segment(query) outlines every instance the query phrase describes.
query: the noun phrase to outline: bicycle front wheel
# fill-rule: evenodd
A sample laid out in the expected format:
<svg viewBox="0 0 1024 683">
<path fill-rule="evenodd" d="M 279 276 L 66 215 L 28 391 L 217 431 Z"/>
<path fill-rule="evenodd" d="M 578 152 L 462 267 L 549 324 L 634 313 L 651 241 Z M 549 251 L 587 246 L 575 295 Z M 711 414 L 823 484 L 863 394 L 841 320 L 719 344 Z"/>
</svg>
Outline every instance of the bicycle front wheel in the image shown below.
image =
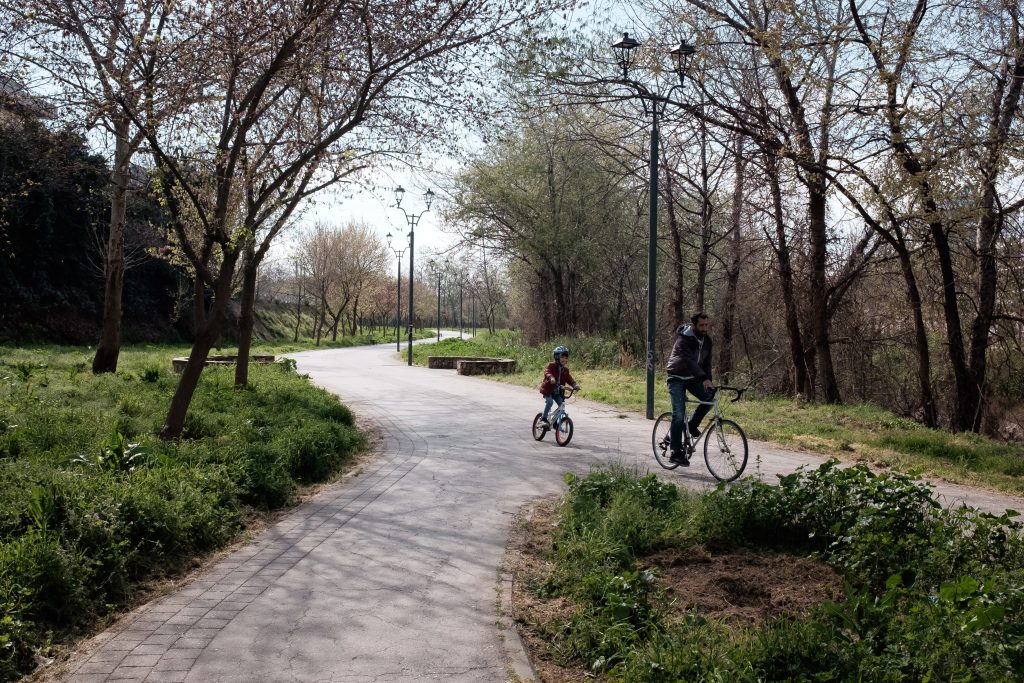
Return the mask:
<svg viewBox="0 0 1024 683">
<path fill-rule="evenodd" d="M 538 441 L 543 440 L 548 430 L 542 423 L 542 413 L 538 413 L 535 417 L 532 424 L 532 434 L 534 439 Z"/>
<path fill-rule="evenodd" d="M 565 415 L 555 426 L 555 435 L 556 443 L 560 446 L 565 446 L 570 442 L 573 435 L 573 424 L 572 419 Z"/>
<path fill-rule="evenodd" d="M 652 434 L 652 446 L 655 458 L 659 465 L 666 469 L 674 469 L 680 465 L 670 460 L 670 432 L 672 416 L 671 412 L 666 412 L 659 416 L 655 424 Z"/>
<path fill-rule="evenodd" d="M 720 481 L 729 482 L 734 480 L 741 475 L 746 465 L 748 456 L 748 448 L 746 436 L 738 424 L 730 420 L 722 420 L 711 423 L 704 438 L 704 459 L 711 474 Z"/>
</svg>

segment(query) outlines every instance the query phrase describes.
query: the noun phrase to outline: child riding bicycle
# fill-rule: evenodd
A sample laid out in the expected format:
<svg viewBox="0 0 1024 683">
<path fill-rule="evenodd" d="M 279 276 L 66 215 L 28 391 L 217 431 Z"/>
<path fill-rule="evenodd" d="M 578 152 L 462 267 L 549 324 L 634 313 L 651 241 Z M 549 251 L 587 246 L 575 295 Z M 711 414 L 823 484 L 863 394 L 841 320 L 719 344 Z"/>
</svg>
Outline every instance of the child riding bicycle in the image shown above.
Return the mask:
<svg viewBox="0 0 1024 683">
<path fill-rule="evenodd" d="M 563 385 L 571 386 L 575 390 L 579 390 L 579 385 L 572 376 L 567 366 L 570 352 L 567 347 L 560 345 L 554 349 L 552 353 L 554 360 L 546 366 L 542 382 L 538 390 L 545 398 L 545 404 L 542 416 L 542 427 L 551 428 L 548 417 L 552 404 L 557 402 L 560 407 L 564 400 L 561 389 Z"/>
</svg>

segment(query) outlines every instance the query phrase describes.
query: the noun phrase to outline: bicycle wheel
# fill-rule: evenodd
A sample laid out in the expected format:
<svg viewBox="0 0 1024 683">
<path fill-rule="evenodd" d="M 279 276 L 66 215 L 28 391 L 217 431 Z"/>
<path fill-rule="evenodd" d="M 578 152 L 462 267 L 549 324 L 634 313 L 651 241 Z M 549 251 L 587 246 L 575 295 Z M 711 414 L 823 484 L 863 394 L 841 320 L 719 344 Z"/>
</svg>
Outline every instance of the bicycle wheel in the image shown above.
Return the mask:
<svg viewBox="0 0 1024 683">
<path fill-rule="evenodd" d="M 713 422 L 708 426 L 708 430 L 704 437 L 704 459 L 709 470 L 716 479 L 727 482 L 733 481 L 740 476 L 746 466 L 748 455 L 748 449 L 747 440 L 744 433 L 737 423 L 724 419 L 717 422 Z"/>
<path fill-rule="evenodd" d="M 548 430 L 548 428 L 541 425 L 543 414 L 539 412 L 535 417 L 532 424 L 532 430 L 533 438 L 538 441 L 543 440 Z"/>
<path fill-rule="evenodd" d="M 565 416 L 559 420 L 555 426 L 555 435 L 556 443 L 560 446 L 565 446 L 570 442 L 573 435 L 573 423 L 571 417 Z"/>
<path fill-rule="evenodd" d="M 659 465 L 666 469 L 674 469 L 680 465 L 670 460 L 670 431 L 672 415 L 670 411 L 659 416 L 655 424 L 652 434 L 652 446 L 655 458 Z"/>
</svg>

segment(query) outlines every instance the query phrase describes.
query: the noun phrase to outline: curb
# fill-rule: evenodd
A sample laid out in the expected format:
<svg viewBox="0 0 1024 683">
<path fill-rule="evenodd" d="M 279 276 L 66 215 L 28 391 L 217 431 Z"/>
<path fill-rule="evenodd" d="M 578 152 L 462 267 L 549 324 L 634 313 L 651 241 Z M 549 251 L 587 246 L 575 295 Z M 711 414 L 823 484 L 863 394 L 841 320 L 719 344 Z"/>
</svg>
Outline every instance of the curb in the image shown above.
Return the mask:
<svg viewBox="0 0 1024 683">
<path fill-rule="evenodd" d="M 535 683 L 539 680 L 514 623 L 512 615 L 512 605 L 511 596 L 513 588 L 513 582 L 511 573 L 499 569 L 498 580 L 496 587 L 497 599 L 497 623 L 500 647 L 504 657 L 510 681 L 517 683 Z"/>
</svg>

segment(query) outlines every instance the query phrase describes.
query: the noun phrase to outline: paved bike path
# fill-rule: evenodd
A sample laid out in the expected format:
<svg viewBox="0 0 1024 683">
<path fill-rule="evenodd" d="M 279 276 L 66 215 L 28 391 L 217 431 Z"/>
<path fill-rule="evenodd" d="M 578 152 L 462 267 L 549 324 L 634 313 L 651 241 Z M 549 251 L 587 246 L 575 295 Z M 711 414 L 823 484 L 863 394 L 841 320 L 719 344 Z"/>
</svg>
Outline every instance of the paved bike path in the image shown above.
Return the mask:
<svg viewBox="0 0 1024 683">
<path fill-rule="evenodd" d="M 572 442 L 566 449 L 530 438 L 530 422 L 543 403 L 534 390 L 400 364 L 390 348 L 372 347 L 297 353 L 298 369 L 335 394 L 384 436 L 379 452 L 358 475 L 348 476 L 286 516 L 250 544 L 215 563 L 182 590 L 148 604 L 86 645 L 67 680 L 85 682 L 115 680 L 154 681 L 505 681 L 509 676 L 496 622 L 496 579 L 511 516 L 527 500 L 563 490 L 561 475 L 568 470 L 582 473 L 598 462 L 615 461 L 657 471 L 690 488 L 710 488 L 715 484 L 702 462 L 666 473 L 650 457 L 650 420 L 580 399 L 567 406 L 577 428 Z M 818 464 L 824 459 L 752 441 L 749 471 L 770 480 L 803 464 Z M 1024 505 L 1023 500 L 957 487 L 944 487 L 947 495 L 993 511 Z"/>
</svg>

